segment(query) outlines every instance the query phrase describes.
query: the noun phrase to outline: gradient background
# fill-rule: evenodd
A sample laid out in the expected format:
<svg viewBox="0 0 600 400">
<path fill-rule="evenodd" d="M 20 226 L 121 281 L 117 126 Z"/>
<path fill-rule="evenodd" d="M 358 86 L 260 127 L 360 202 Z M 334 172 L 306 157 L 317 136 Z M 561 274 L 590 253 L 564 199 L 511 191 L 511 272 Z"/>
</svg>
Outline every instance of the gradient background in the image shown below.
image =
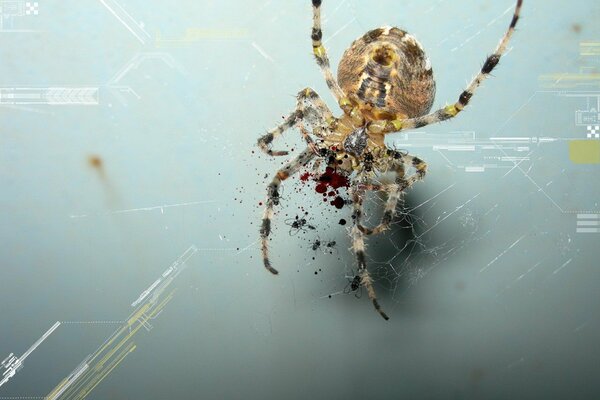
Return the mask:
<svg viewBox="0 0 600 400">
<path fill-rule="evenodd" d="M 499 154 L 448 153 L 420 148 L 417 155 L 428 162 L 430 174 L 405 197 L 405 213 L 387 234 L 368 241 L 368 255 L 380 301 L 392 320 L 383 322 L 366 299 L 342 294 L 355 267 L 345 228 L 337 224 L 351 212 L 323 205 L 311 187 L 294 178 L 287 181 L 272 240 L 272 260 L 281 273 L 276 278 L 264 271 L 257 241 L 267 178 L 285 161 L 258 155 L 255 140 L 295 107 L 294 95 L 307 85 L 315 89 L 333 110 L 337 108 L 310 53 L 311 1 L 184 1 L 128 0 L 119 4 L 151 34 L 141 42 L 98 1 L 39 0 L 39 15 L 14 19 L 13 32 L 0 32 L 0 87 L 84 86 L 101 88 L 98 105 L 0 105 L 0 308 L 0 355 L 21 354 L 55 322 L 122 321 L 131 311 L 130 304 L 192 243 L 200 249 L 175 283 L 179 291 L 148 332 L 137 336 L 138 349 L 92 392 L 89 399 L 388 398 L 437 399 L 586 399 L 599 397 L 600 271 L 598 264 L 600 234 L 576 234 L 576 211 L 599 211 L 598 165 L 575 165 L 568 159 L 568 139 L 585 139 L 585 128 L 575 126 L 574 112 L 586 106 L 584 98 L 568 98 L 542 86 L 540 75 L 599 70 L 600 58 L 580 56 L 579 43 L 600 40 L 600 3 L 593 1 L 526 0 L 510 52 L 457 120 L 425 129 L 429 134 L 471 131 L 479 137 L 551 137 L 559 140 L 530 148 L 529 159 L 514 167 L 469 174 L 456 167 Z M 376 0 L 324 0 L 324 38 L 334 67 L 350 42 L 370 29 L 387 24 L 402 27 L 417 36 L 430 56 L 437 82 L 436 108 L 454 100 L 500 39 L 510 22 L 513 0 Z M 109 323 L 65 323 L 28 358 L 23 369 L 0 389 L 0 396 L 45 396 L 117 327 Z M 131 69 L 118 83 L 136 92 L 119 96 L 109 87 L 111 80 L 138 53 L 162 54 Z M 316 229 L 292 235 L 286 221 L 298 214 L 303 205 Z M 187 29 L 206 29 L 203 39 L 167 46 L 155 38 L 181 38 Z M 298 133 L 290 130 L 277 148 L 301 147 Z M 315 238 L 337 242 L 331 253 L 310 249 Z M 367 202 L 374 222 L 381 199 L 374 196 Z M 87 159 L 94 154 L 103 159 L 103 171 L 91 167 Z M 597 84 L 577 89 L 600 92 Z M 206 202 L 162 208 L 156 206 Z"/>
</svg>

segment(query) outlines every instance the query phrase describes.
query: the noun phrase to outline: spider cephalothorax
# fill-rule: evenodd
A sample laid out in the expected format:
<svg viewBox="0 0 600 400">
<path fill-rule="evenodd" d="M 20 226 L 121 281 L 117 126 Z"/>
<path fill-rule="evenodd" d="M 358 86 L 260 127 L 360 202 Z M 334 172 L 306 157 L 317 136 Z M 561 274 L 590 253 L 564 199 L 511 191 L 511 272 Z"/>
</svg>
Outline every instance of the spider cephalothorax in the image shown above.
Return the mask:
<svg viewBox="0 0 600 400">
<path fill-rule="evenodd" d="M 389 319 L 378 304 L 366 263 L 364 236 L 385 232 L 391 223 L 401 194 L 414 183 L 425 176 L 427 165 L 417 157 L 386 148 L 384 138 L 385 134 L 421 127 L 453 118 L 466 107 L 477 88 L 499 62 L 515 29 L 523 0 L 518 0 L 509 28 L 495 50 L 455 103 L 428 114 L 432 106 L 435 93 L 435 83 L 430 63 L 418 41 L 408 33 L 395 27 L 384 27 L 372 30 L 353 42 L 341 59 L 336 80 L 331 71 L 326 51 L 321 42 L 322 36 L 320 17 L 321 0 L 313 0 L 313 25 L 311 37 L 317 63 L 321 68 L 327 84 L 344 114 L 336 118 L 316 93 L 309 87 L 298 92 L 296 109 L 281 124 L 258 139 L 258 146 L 270 156 L 288 155 L 287 151 L 272 150 L 271 145 L 274 139 L 291 127 L 297 126 L 308 147 L 277 172 L 267 189 L 268 197 L 261 227 L 261 246 L 265 268 L 274 274 L 279 272 L 272 267 L 268 254 L 268 243 L 275 206 L 279 204 L 279 188 L 282 182 L 313 161 L 313 173 L 324 189 L 329 184 L 336 188 L 348 185 L 353 209 L 353 223 L 350 234 L 358 265 L 357 274 L 352 282 L 352 291 L 364 286 L 375 308 L 384 318 Z M 381 191 L 388 195 L 381 223 L 372 228 L 362 226 L 362 213 L 364 196 L 368 190 Z M 394 183 L 382 183 L 378 178 L 387 173 L 394 173 Z M 320 171 L 322 160 L 326 163 L 325 173 Z M 406 174 L 406 169 L 414 169 L 413 174 Z M 336 206 L 342 207 L 345 202 L 337 202 Z"/>
</svg>

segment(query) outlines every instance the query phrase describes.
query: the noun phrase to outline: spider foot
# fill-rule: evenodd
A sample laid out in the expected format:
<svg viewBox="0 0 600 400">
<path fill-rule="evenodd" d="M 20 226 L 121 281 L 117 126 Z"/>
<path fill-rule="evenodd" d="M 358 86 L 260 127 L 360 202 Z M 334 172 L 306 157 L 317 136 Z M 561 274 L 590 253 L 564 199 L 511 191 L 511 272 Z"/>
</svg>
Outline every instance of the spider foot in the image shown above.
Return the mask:
<svg viewBox="0 0 600 400">
<path fill-rule="evenodd" d="M 376 310 L 385 320 L 389 320 L 389 318 L 385 312 L 381 309 L 381 307 L 378 302 L 377 299 L 373 299 L 372 301 L 374 306 Z"/>
<path fill-rule="evenodd" d="M 289 154 L 289 152 L 287 151 L 269 150 L 268 150 L 267 154 L 273 156 L 285 156 Z"/>
<path fill-rule="evenodd" d="M 274 275 L 278 275 L 278 270 L 272 267 L 269 259 L 264 259 L 264 265 L 266 269 Z"/>
</svg>

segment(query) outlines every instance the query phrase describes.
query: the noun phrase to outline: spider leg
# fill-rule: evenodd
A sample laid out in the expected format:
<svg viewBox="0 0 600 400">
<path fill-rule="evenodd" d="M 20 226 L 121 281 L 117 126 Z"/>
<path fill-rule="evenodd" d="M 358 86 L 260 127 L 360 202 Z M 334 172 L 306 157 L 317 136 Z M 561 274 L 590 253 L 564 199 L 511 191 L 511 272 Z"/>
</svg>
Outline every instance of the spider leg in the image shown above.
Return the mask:
<svg viewBox="0 0 600 400">
<path fill-rule="evenodd" d="M 293 127 L 302 116 L 302 114 L 299 110 L 295 110 L 285 119 L 283 123 L 272 129 L 258 139 L 258 145 L 262 151 L 271 156 L 284 156 L 288 154 L 288 151 L 272 150 L 270 146 L 274 139 L 282 135 L 282 133 L 289 129 Z"/>
<path fill-rule="evenodd" d="M 319 158 L 317 159 L 316 159 L 312 166 L 311 173 L 316 176 L 318 174 L 319 174 L 322 161 L 323 160 Z"/>
<path fill-rule="evenodd" d="M 357 259 L 358 266 L 357 275 L 360 276 L 360 284 L 366 288 L 369 298 L 372 302 L 377 312 L 387 321 L 389 318 L 378 303 L 373 285 L 373 282 L 367 269 L 365 251 L 364 236 L 359 227 L 362 214 L 362 199 L 364 192 L 353 188 L 352 193 L 354 211 L 353 213 L 354 225 L 351 230 L 352 247 Z"/>
<path fill-rule="evenodd" d="M 268 197 L 263 215 L 262 223 L 260 231 L 261 239 L 261 249 L 265 268 L 273 274 L 278 274 L 278 271 L 271 266 L 268 254 L 268 241 L 271 230 L 271 223 L 274 213 L 274 206 L 279 204 L 279 188 L 282 182 L 292 175 L 297 172 L 305 165 L 311 161 L 315 154 L 310 148 L 306 148 L 304 151 L 278 171 L 267 188 Z"/>
<path fill-rule="evenodd" d="M 505 52 L 508 44 L 515 30 L 515 27 L 519 18 L 523 0 L 517 0 L 512 20 L 508 29 L 497 46 L 492 55 L 489 55 L 480 71 L 471 81 L 467 87 L 461 94 L 456 102 L 427 115 L 402 120 L 398 119 L 390 121 L 375 121 L 371 130 L 386 133 L 396 132 L 401 130 L 419 128 L 432 124 L 444 121 L 454 117 L 466 107 L 476 90 L 489 75 L 499 62 L 501 57 Z"/>
<path fill-rule="evenodd" d="M 313 10 L 313 25 L 311 35 L 313 51 L 317 63 L 321 69 L 327 85 L 340 105 L 345 98 L 345 95 L 333 75 L 326 50 L 322 43 L 322 36 L 321 23 L 320 8 L 322 1 L 320 0 L 312 0 Z"/>
<path fill-rule="evenodd" d="M 279 125 L 269 131 L 258 139 L 258 145 L 262 151 L 271 156 L 284 156 L 288 154 L 288 151 L 272 150 L 270 147 L 273 141 L 287 130 L 300 123 L 300 131 L 304 139 L 311 148 L 316 151 L 308 132 L 301 123 L 305 120 L 313 129 L 313 134 L 318 136 L 328 123 L 330 121 L 334 118 L 331 112 L 315 91 L 310 88 L 307 88 L 300 91 L 297 95 L 297 102 L 296 109 Z"/>
<path fill-rule="evenodd" d="M 385 185 L 379 189 L 388 194 L 383 216 L 380 224 L 372 228 L 367 228 L 357 223 L 358 229 L 365 235 L 378 234 L 388 229 L 391 222 L 395 215 L 397 204 L 402 193 L 416 182 L 424 179 L 427 169 L 427 164 L 418 158 L 410 155 L 405 155 L 395 152 L 399 159 L 391 159 L 390 163 L 390 167 L 394 169 L 396 173 L 396 180 L 394 184 L 389 185 Z M 405 179 L 404 165 L 412 165 L 417 172 Z"/>
</svg>

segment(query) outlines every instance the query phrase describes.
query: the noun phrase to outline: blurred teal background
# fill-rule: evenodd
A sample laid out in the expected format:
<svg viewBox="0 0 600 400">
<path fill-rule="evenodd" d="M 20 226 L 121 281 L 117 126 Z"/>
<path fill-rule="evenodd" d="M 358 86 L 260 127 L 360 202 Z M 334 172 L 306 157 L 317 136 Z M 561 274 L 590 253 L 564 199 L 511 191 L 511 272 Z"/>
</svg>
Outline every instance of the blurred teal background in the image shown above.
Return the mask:
<svg viewBox="0 0 600 400">
<path fill-rule="evenodd" d="M 310 1 L 266 1 L 44 0 L 29 2 L 0 0 L 0 238 L 2 243 L 0 277 L 0 360 L 10 353 L 21 354 L 56 321 L 64 322 L 26 361 L 23 369 L 0 389 L 0 397 L 45 396 L 87 356 L 132 312 L 130 304 L 191 244 L 199 248 L 175 283 L 179 290 L 149 331 L 136 336 L 137 349 L 89 394 L 89 399 L 307 399 L 369 398 L 374 399 L 586 399 L 598 397 L 600 271 L 598 265 L 600 233 L 577 233 L 578 221 L 600 214 L 598 164 L 574 164 L 569 158 L 570 140 L 587 140 L 587 122 L 578 119 L 578 111 L 590 116 L 600 94 L 597 76 L 600 65 L 600 3 L 592 1 L 525 0 L 520 21 L 506 56 L 457 120 L 423 129 L 419 136 L 390 135 L 388 142 L 428 161 L 430 174 L 405 197 L 404 214 L 388 234 L 368 240 L 368 256 L 380 301 L 392 319 L 386 323 L 374 311 L 367 298 L 344 293 L 355 268 L 346 227 L 337 223 L 351 212 L 323 205 L 311 186 L 294 177 L 286 183 L 272 242 L 272 260 L 281 275 L 273 277 L 263 269 L 258 243 L 258 231 L 268 179 L 285 161 L 260 155 L 255 140 L 294 108 L 296 92 L 310 85 L 333 110 L 338 110 L 311 55 L 310 31 L 312 18 Z M 322 7 L 324 40 L 334 67 L 349 44 L 368 30 L 384 25 L 398 26 L 416 35 L 431 59 L 437 83 L 436 108 L 454 101 L 502 36 L 511 19 L 514 0 L 434 0 L 392 1 L 325 0 Z M 295 233 L 288 224 L 304 207 L 315 230 Z M 289 131 L 276 147 L 299 149 L 302 143 L 297 132 Z M 458 139 L 479 143 L 473 151 L 448 150 Z M 372 195 L 367 204 L 374 224 L 382 199 Z M 331 249 L 311 249 L 316 240 L 337 242 Z M 506 138 L 518 138 L 518 145 L 504 149 Z M 30 94 L 15 101 L 14 94 Z"/>
</svg>

